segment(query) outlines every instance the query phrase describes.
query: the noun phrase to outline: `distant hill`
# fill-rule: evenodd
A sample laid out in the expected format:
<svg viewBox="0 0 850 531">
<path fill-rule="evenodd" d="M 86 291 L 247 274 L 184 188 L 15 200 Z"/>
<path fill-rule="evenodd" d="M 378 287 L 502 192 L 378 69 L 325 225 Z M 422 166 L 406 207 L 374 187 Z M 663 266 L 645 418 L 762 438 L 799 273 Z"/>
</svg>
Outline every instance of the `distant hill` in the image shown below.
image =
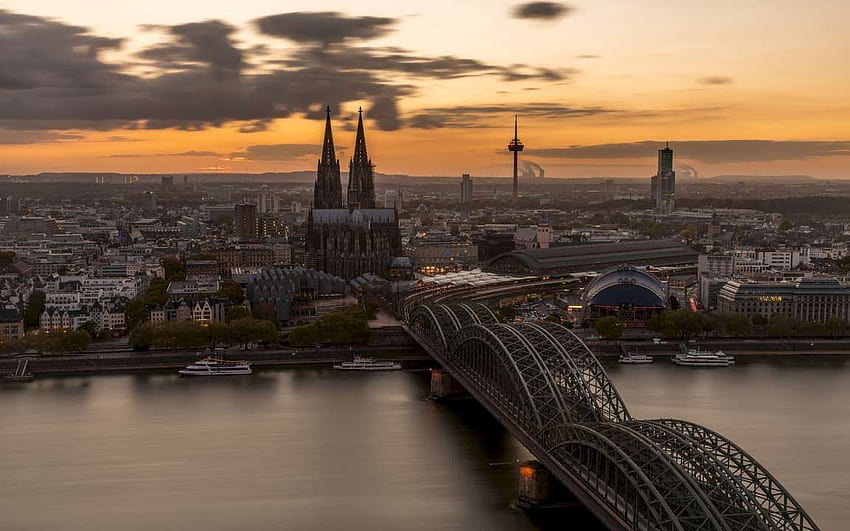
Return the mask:
<svg viewBox="0 0 850 531">
<path fill-rule="evenodd" d="M 706 179 L 718 182 L 741 182 L 756 181 L 760 184 L 776 183 L 779 184 L 805 184 L 820 181 L 817 178 L 806 175 L 719 175 Z"/>
</svg>

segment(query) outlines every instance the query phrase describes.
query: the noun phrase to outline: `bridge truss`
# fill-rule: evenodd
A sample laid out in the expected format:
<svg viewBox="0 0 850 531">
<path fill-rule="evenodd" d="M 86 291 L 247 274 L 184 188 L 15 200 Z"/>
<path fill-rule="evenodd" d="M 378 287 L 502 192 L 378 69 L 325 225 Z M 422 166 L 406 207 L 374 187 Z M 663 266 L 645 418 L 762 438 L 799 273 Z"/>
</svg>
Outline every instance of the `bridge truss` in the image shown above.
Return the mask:
<svg viewBox="0 0 850 531">
<path fill-rule="evenodd" d="M 724 436 L 691 422 L 672 419 L 644 420 L 634 419 L 596 357 L 572 331 L 555 323 L 500 324 L 491 310 L 482 304 L 412 305 L 406 317 L 406 326 L 419 343 L 524 444 L 540 461 L 608 526 L 615 529 L 656 530 L 818 530 L 817 525 L 779 482 L 749 454 Z"/>
</svg>

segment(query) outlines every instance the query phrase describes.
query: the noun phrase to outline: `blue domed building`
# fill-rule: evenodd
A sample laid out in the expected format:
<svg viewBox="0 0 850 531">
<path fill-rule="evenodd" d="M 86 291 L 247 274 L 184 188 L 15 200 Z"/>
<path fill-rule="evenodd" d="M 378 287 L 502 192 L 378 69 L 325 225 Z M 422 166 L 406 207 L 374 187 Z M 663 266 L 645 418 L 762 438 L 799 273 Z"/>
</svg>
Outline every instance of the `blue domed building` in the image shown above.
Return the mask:
<svg viewBox="0 0 850 531">
<path fill-rule="evenodd" d="M 622 265 L 606 271 L 588 284 L 583 295 L 586 319 L 593 320 L 608 316 L 614 316 L 626 323 L 643 323 L 656 313 L 664 309 L 666 298 L 666 287 L 655 277 L 644 270 L 626 265 Z"/>
</svg>

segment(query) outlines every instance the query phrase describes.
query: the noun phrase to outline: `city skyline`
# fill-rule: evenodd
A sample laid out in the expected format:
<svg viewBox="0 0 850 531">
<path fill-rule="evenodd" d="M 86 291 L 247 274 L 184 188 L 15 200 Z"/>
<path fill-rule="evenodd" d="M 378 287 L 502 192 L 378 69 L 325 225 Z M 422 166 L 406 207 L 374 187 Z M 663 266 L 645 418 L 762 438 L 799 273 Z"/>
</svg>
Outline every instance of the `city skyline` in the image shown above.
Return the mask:
<svg viewBox="0 0 850 531">
<path fill-rule="evenodd" d="M 422 13 L 380 1 L 362 1 L 354 12 L 343 2 L 324 1 L 307 13 L 293 3 L 254 2 L 236 7 L 226 2 L 187 3 L 162 9 L 91 1 L 69 5 L 51 0 L 32 4 L 11 0 L 0 13 L 0 173 L 27 174 L 45 171 L 159 173 L 310 171 L 320 154 L 325 106 L 330 105 L 338 122 L 337 151 L 341 161 L 351 156 L 358 107 L 362 106 L 379 173 L 444 176 L 511 174 L 511 158 L 504 148 L 516 112 L 523 123 L 524 159 L 544 166 L 547 177 L 649 177 L 657 150 L 669 139 L 677 154 L 677 171 L 684 166 L 706 176 L 721 174 L 804 174 L 830 179 L 850 177 L 850 141 L 846 125 L 850 110 L 841 96 L 850 85 L 850 74 L 835 68 L 850 43 L 845 33 L 828 31 L 850 17 L 848 8 L 829 1 L 814 2 L 804 10 L 787 1 L 761 5 L 644 2 L 639 6 L 623 2 L 520 2 L 441 4 Z M 493 46 L 492 34 L 510 36 Z"/>
</svg>

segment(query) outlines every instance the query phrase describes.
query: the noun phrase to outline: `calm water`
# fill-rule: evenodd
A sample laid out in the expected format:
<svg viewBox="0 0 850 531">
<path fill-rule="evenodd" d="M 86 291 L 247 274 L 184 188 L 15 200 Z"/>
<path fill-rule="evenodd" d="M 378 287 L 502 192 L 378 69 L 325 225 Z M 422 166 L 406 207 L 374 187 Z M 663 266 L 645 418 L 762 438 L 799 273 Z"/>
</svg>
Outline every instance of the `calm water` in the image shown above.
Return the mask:
<svg viewBox="0 0 850 531">
<path fill-rule="evenodd" d="M 538 524 L 510 505 L 515 492 L 515 468 L 507 463 L 528 457 L 526 451 L 476 405 L 468 401 L 445 404 L 424 400 L 428 390 L 427 372 L 338 374 L 332 371 L 300 369 L 261 373 L 245 379 L 183 380 L 169 374 L 43 379 L 28 385 L 0 386 L 0 529 L 7 530 L 227 530 L 310 529 L 536 529 Z M 685 417 L 721 431 L 751 451 L 783 481 L 825 529 L 845 529 L 850 517 L 850 360 L 823 360 L 740 364 L 731 369 L 709 370 L 682 368 L 661 362 L 651 366 L 609 367 L 610 373 L 636 417 Z M 586 525 L 574 524 L 561 529 L 586 529 Z"/>
</svg>

